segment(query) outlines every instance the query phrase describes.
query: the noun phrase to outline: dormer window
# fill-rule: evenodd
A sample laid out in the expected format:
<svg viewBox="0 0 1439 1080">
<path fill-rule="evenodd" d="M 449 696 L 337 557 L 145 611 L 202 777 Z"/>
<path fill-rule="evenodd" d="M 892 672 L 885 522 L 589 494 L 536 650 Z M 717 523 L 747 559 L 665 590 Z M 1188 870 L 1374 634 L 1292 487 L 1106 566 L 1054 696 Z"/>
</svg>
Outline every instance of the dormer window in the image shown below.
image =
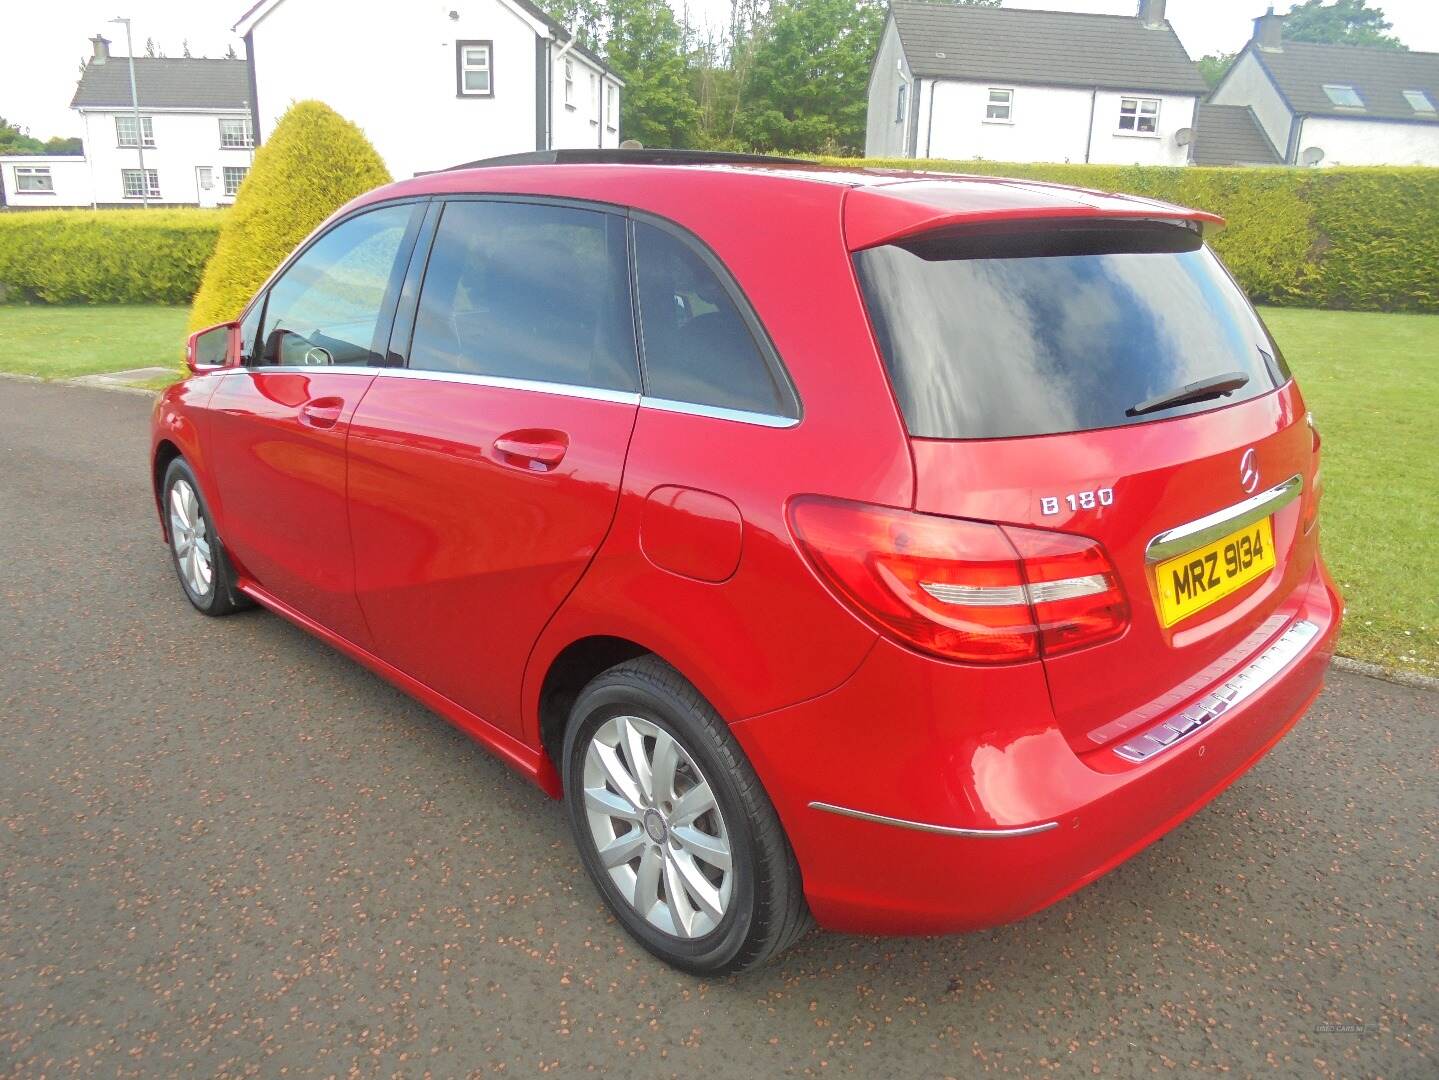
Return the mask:
<svg viewBox="0 0 1439 1080">
<path fill-rule="evenodd" d="M 1353 86 L 1338 84 L 1323 84 L 1323 90 L 1333 105 L 1343 108 L 1363 109 L 1365 106 L 1363 100 Z"/>
<path fill-rule="evenodd" d="M 456 41 L 457 96 L 493 97 L 493 74 L 492 70 L 493 48 L 492 42 L 487 40 Z"/>
<path fill-rule="evenodd" d="M 1403 95 L 1407 102 L 1416 113 L 1435 114 L 1436 110 L 1435 104 L 1424 90 L 1403 90 Z"/>
</svg>

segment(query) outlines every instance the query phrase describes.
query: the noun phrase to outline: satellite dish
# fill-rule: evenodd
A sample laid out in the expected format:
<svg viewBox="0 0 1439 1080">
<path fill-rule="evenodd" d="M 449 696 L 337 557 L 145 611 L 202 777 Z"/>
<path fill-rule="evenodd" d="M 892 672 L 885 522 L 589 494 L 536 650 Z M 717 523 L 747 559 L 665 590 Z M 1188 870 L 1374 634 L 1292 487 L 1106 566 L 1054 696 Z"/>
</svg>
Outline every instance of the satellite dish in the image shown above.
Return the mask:
<svg viewBox="0 0 1439 1080">
<path fill-rule="evenodd" d="M 1299 159 L 1301 164 L 1305 166 L 1312 166 L 1317 165 L 1324 159 L 1325 155 L 1323 150 L 1316 146 L 1312 146 L 1302 151 Z"/>
<path fill-rule="evenodd" d="M 1175 132 L 1174 139 L 1177 146 L 1185 146 L 1189 145 L 1194 141 L 1195 133 L 1194 129 L 1189 127 L 1179 129 Z"/>
<path fill-rule="evenodd" d="M 620 144 L 619 148 L 623 150 L 635 150 L 644 149 L 643 145 L 639 140 L 631 139 L 625 139 Z"/>
</svg>

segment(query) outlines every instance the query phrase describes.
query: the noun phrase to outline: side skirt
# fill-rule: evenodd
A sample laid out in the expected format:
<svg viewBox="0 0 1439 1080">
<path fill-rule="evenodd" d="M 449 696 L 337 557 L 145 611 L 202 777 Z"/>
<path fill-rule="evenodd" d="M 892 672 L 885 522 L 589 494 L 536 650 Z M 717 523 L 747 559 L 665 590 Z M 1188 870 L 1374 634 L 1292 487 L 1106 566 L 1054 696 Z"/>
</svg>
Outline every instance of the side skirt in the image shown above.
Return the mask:
<svg viewBox="0 0 1439 1080">
<path fill-rule="evenodd" d="M 241 580 L 239 591 L 368 668 L 482 744 L 509 766 L 554 798 L 559 798 L 562 792 L 560 777 L 548 755 L 531 747 L 373 654 L 349 641 L 282 602 L 254 582 Z"/>
</svg>

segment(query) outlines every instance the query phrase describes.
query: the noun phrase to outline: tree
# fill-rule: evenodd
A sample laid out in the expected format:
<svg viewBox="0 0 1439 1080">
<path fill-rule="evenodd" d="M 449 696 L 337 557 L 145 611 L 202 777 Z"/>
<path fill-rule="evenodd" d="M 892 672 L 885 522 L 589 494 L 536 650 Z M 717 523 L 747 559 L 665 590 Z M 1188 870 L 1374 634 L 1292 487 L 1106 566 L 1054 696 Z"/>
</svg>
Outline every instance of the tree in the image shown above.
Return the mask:
<svg viewBox="0 0 1439 1080">
<path fill-rule="evenodd" d="M 272 134 L 255 152 L 253 166 L 221 228 L 214 252 L 208 262 L 190 314 L 189 327 L 193 330 L 236 318 L 250 297 L 296 245 L 330 214 L 356 196 L 391 180 L 385 165 L 361 129 L 319 101 L 297 102 L 281 117 Z"/>
<path fill-rule="evenodd" d="M 30 135 L 28 129 L 8 121 L 4 117 L 0 117 L 0 154 L 21 155 L 36 155 L 45 154 L 54 155 L 83 154 L 82 140 L 77 137 L 65 137 L 55 136 L 43 141 Z"/>
<path fill-rule="evenodd" d="M 1203 57 L 1196 63 L 1201 75 L 1211 89 L 1218 85 L 1231 66 L 1237 54 L 1233 53 L 1215 53 Z"/>
<path fill-rule="evenodd" d="M 886 6 L 877 0 L 774 0 L 765 33 L 758 40 L 740 126 L 742 135 L 758 149 L 802 152 L 859 152 L 864 144 L 868 77 L 886 15 Z"/>
<path fill-rule="evenodd" d="M 1306 0 L 1291 8 L 1283 23 L 1283 35 L 1285 39 L 1298 42 L 1361 45 L 1408 50 L 1397 37 L 1383 33 L 1392 28 L 1381 9 L 1366 7 L 1366 0 L 1334 0 L 1329 5 L 1320 0 Z"/>
<path fill-rule="evenodd" d="M 608 36 L 603 50 L 607 62 L 625 82 L 621 98 L 621 136 L 654 147 L 683 147 L 689 145 L 697 127 L 699 113 L 687 75 L 683 35 L 667 0 L 608 0 Z"/>
</svg>

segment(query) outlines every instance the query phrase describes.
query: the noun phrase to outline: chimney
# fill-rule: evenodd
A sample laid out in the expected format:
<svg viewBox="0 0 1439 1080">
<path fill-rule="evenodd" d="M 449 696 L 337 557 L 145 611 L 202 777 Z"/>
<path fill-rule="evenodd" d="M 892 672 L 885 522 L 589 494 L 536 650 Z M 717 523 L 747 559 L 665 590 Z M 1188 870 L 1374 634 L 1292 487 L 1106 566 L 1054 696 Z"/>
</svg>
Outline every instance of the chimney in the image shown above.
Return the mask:
<svg viewBox="0 0 1439 1080">
<path fill-rule="evenodd" d="M 1253 20 L 1254 24 L 1253 42 L 1260 49 L 1264 51 L 1277 52 L 1282 51 L 1282 34 L 1283 16 L 1276 15 L 1271 5 L 1265 14 Z"/>
<path fill-rule="evenodd" d="M 99 34 L 90 39 L 93 49 L 92 63 L 102 64 L 110 60 L 110 41 Z"/>
<path fill-rule="evenodd" d="M 1139 0 L 1138 12 L 1137 16 L 1143 26 L 1149 29 L 1158 29 L 1164 27 L 1166 15 L 1166 0 Z"/>
</svg>

